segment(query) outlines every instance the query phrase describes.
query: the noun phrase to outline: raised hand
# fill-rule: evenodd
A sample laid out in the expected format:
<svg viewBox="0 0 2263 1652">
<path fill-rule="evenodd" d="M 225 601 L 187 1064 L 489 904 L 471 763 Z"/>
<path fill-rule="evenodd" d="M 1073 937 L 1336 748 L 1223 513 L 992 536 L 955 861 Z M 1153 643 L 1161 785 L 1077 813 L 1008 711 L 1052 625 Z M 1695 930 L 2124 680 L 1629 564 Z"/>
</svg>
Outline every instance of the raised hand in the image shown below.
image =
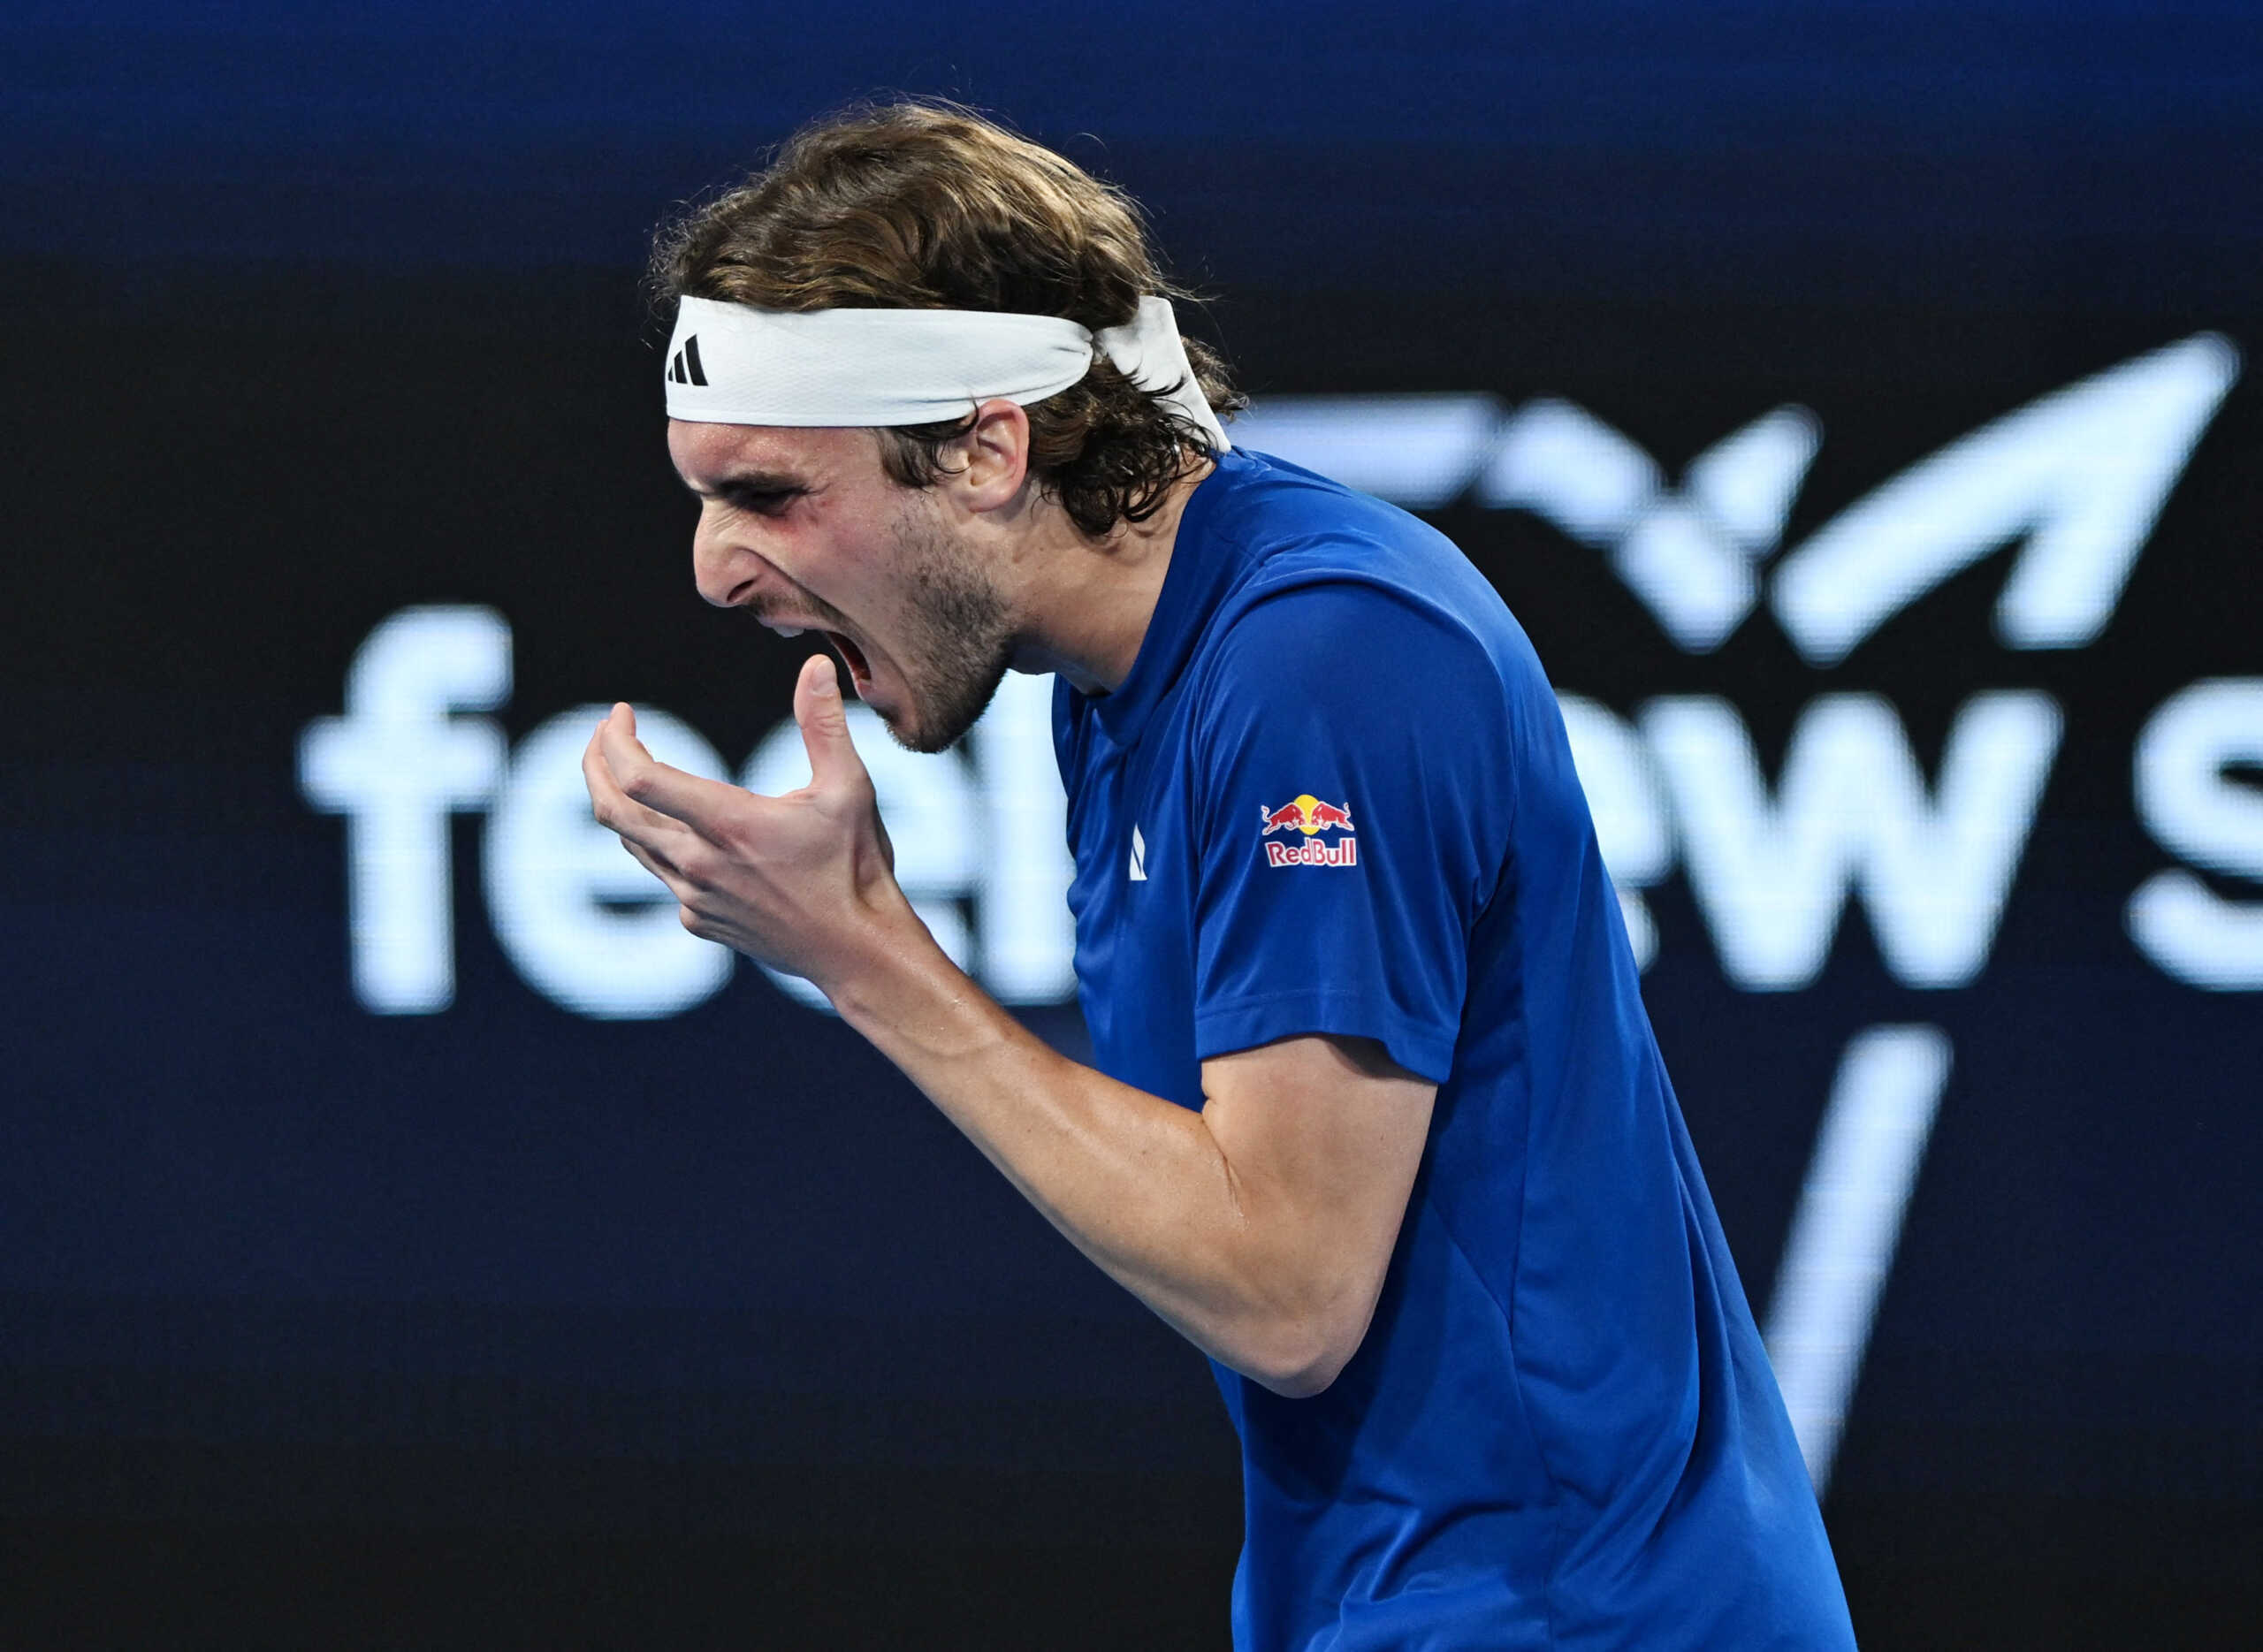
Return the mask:
<svg viewBox="0 0 2263 1652">
<path fill-rule="evenodd" d="M 808 787 L 772 799 L 659 764 L 636 739 L 633 709 L 619 704 L 598 726 L 583 754 L 583 768 L 596 818 L 675 896 L 687 930 L 808 978 L 829 993 L 849 973 L 923 929 L 895 882 L 870 778 L 852 742 L 831 659 L 820 654 L 807 661 L 795 687 L 794 711 L 812 768 Z"/>
</svg>

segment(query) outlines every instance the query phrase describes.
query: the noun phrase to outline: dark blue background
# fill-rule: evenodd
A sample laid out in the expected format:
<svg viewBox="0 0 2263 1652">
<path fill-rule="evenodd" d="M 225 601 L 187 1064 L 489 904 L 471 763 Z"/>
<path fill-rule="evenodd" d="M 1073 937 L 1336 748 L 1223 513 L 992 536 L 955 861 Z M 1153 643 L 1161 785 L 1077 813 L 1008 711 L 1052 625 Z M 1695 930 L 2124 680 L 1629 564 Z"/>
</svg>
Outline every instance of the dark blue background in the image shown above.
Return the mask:
<svg viewBox="0 0 2263 1652">
<path fill-rule="evenodd" d="M 2263 23 L 2246 4 L 1832 4 L 1365 6 L 1320 0 L 1285 16 L 1268 7 L 997 5 L 967 19 L 922 5 L 266 4 L 89 7 L 30 0 L 0 21 L 6 72 L 4 237 L 11 250 L 166 264 L 185 257 L 534 266 L 634 263 L 659 203 L 707 187 L 816 110 L 874 90 L 947 93 L 982 104 L 1136 186 L 1183 262 L 1224 286 L 1468 289 L 1681 298 L 1780 293 L 1951 301 L 2244 297 L 2263 225 Z"/>
</svg>

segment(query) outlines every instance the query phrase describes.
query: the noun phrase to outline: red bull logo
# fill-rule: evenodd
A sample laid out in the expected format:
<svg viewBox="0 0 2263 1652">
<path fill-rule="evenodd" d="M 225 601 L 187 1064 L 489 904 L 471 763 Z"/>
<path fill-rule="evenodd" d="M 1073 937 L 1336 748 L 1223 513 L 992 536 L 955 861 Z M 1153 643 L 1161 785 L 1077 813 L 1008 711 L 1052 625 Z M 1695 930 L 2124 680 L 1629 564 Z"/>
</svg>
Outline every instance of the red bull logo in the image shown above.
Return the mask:
<svg viewBox="0 0 2263 1652">
<path fill-rule="evenodd" d="M 1348 804 L 1337 805 L 1305 794 L 1277 808 L 1261 807 L 1261 839 L 1292 832 L 1303 839 L 1264 843 L 1269 864 L 1277 867 L 1298 865 L 1354 866 L 1357 863 L 1357 841 Z M 1342 834 L 1329 841 L 1319 841 L 1318 834 L 1326 831 Z"/>
</svg>

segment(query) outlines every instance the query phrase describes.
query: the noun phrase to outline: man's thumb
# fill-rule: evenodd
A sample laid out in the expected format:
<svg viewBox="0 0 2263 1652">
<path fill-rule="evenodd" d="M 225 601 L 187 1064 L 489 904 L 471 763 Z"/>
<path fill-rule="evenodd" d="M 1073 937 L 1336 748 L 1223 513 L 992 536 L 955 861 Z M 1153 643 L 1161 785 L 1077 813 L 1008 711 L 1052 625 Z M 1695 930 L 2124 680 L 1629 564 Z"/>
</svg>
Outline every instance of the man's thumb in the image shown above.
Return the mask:
<svg viewBox="0 0 2263 1652">
<path fill-rule="evenodd" d="M 850 734 L 834 661 L 828 654 L 813 654 L 802 668 L 795 690 L 794 711 L 810 761 L 813 785 L 822 785 L 863 770 Z"/>
</svg>

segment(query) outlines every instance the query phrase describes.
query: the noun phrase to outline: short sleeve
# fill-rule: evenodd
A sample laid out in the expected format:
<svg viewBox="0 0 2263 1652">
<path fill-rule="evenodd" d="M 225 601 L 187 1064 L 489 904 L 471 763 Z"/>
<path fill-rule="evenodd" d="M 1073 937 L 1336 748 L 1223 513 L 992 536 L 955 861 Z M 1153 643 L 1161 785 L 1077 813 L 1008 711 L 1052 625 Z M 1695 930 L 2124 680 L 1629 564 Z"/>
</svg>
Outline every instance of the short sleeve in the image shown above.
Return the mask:
<svg viewBox="0 0 2263 1652">
<path fill-rule="evenodd" d="M 1448 1076 L 1467 992 L 1471 929 L 1501 878 L 1514 804 L 1509 712 L 1501 674 L 1477 637 L 1458 621 L 1389 588 L 1345 581 L 1299 586 L 1266 598 L 1231 620 L 1199 684 L 1195 721 L 1195 1037 L 1202 1058 L 1305 1033 L 1376 1039 L 1399 1064 L 1436 1083 Z"/>
</svg>

